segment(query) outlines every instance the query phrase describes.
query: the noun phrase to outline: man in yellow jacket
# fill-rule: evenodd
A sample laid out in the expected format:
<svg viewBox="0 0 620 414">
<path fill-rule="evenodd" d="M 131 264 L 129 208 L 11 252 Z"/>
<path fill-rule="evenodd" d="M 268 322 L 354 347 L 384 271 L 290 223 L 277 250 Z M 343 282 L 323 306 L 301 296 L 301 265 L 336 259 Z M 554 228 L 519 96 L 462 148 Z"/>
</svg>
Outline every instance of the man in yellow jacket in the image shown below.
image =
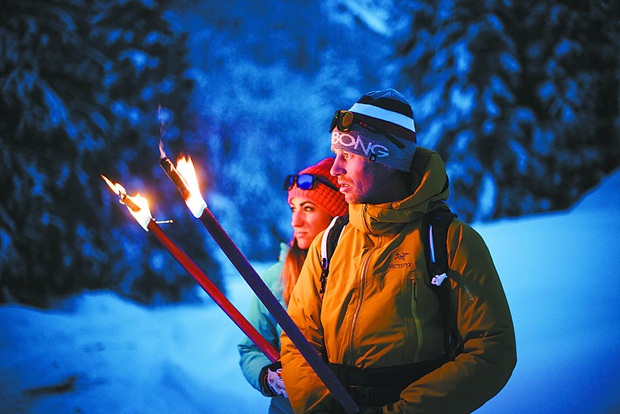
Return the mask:
<svg viewBox="0 0 620 414">
<path fill-rule="evenodd" d="M 486 245 L 478 233 L 460 220 L 454 219 L 449 227 L 446 242 L 449 270 L 445 281 L 450 284 L 450 314 L 458 331 L 457 354 L 445 352 L 443 312 L 438 295 L 433 291 L 427 269 L 421 231 L 425 213 L 446 206 L 449 190 L 444 163 L 437 153 L 417 146 L 412 109 L 404 97 L 393 89 L 367 93 L 347 111 L 337 111 L 331 125 L 331 148 L 337 156 L 330 173 L 335 176 L 349 206 L 349 224 L 344 229 L 330 263 L 328 278 L 321 281 L 321 234 L 314 240 L 289 303 L 288 312 L 310 342 L 331 367 L 365 413 L 470 413 L 494 396 L 505 386 L 516 364 L 515 333 L 509 308 L 498 274 Z M 284 332 L 281 339 L 282 374 L 290 401 L 296 413 L 340 413 L 342 409 Z"/>
</svg>

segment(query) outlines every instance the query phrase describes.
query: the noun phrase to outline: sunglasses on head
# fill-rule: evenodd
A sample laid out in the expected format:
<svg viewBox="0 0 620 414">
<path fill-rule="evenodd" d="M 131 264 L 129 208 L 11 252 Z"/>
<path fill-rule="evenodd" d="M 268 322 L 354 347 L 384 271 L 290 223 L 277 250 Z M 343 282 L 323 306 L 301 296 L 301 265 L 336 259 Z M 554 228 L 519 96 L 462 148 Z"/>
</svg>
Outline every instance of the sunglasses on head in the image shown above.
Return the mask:
<svg viewBox="0 0 620 414">
<path fill-rule="evenodd" d="M 299 189 L 304 190 L 311 190 L 315 188 L 320 183 L 325 185 L 335 191 L 339 191 L 339 189 L 333 184 L 327 180 L 319 176 L 310 174 L 301 174 L 297 175 L 288 175 L 285 179 L 283 189 L 286 191 L 292 189 L 295 183 Z"/>
<path fill-rule="evenodd" d="M 342 132 L 349 132 L 353 124 L 358 125 L 367 130 L 374 133 L 378 133 L 384 136 L 399 148 L 402 149 L 406 147 L 393 136 L 376 127 L 369 125 L 361 120 L 352 112 L 344 110 L 337 110 L 335 113 L 330 125 L 329 132 L 331 133 L 335 127 Z"/>
</svg>

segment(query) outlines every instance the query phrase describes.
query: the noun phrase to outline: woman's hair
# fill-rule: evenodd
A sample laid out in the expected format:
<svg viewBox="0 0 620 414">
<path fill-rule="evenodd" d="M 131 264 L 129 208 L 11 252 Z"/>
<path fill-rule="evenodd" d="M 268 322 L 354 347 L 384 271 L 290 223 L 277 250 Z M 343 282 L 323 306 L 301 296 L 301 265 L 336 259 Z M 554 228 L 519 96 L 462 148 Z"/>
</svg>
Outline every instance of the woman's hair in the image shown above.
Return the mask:
<svg viewBox="0 0 620 414">
<path fill-rule="evenodd" d="M 280 277 L 280 281 L 283 289 L 282 295 L 286 305 L 288 305 L 293 289 L 296 284 L 307 254 L 307 250 L 300 249 L 297 244 L 297 240 L 293 239 L 290 249 L 286 257 Z"/>
<path fill-rule="evenodd" d="M 289 204 L 294 197 L 302 197 L 310 200 L 325 211 L 332 217 L 339 216 L 346 214 L 348 210 L 348 205 L 345 200 L 344 196 L 338 189 L 338 182 L 337 177 L 331 175 L 330 170 L 335 159 L 334 157 L 328 157 L 315 164 L 304 169 L 297 174 L 306 174 L 321 178 L 325 182 L 320 182 L 308 189 L 303 190 L 292 180 L 293 185 L 288 188 L 287 200 Z M 283 291 L 283 298 L 287 306 L 307 254 L 307 250 L 303 250 L 299 248 L 295 239 L 290 243 L 291 247 L 286 257 L 280 277 L 280 281 Z M 331 186 L 324 183 L 331 183 Z"/>
</svg>

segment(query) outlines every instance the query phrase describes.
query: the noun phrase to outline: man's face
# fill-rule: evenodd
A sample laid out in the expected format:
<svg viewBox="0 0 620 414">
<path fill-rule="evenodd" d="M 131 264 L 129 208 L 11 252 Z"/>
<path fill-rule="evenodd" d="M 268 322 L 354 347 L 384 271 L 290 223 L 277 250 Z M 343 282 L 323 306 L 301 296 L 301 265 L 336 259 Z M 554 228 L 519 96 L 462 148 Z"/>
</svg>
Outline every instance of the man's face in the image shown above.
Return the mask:
<svg viewBox="0 0 620 414">
<path fill-rule="evenodd" d="M 373 204 L 379 204 L 394 200 L 393 196 L 390 192 L 391 184 L 395 170 L 381 164 L 371 161 L 364 157 L 348 152 L 336 149 L 334 151 L 336 158 L 330 172 L 334 176 L 338 177 L 338 183 L 340 187 L 340 192 L 344 194 L 346 202 L 350 204 L 360 204 L 364 203 Z"/>
</svg>

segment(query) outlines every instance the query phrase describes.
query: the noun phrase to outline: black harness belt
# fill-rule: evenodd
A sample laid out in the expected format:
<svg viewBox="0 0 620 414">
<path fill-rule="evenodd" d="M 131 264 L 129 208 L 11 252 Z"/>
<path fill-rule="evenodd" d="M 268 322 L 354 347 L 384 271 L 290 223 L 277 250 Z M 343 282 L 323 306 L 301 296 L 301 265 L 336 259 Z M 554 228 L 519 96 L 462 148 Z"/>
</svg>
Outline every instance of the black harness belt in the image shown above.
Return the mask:
<svg viewBox="0 0 620 414">
<path fill-rule="evenodd" d="M 358 405 L 370 407 L 381 406 L 398 401 L 402 390 L 412 383 L 446 363 L 445 357 L 435 360 L 399 366 L 379 368 L 360 368 L 339 364 L 329 364 L 329 366 L 345 387 Z"/>
</svg>

